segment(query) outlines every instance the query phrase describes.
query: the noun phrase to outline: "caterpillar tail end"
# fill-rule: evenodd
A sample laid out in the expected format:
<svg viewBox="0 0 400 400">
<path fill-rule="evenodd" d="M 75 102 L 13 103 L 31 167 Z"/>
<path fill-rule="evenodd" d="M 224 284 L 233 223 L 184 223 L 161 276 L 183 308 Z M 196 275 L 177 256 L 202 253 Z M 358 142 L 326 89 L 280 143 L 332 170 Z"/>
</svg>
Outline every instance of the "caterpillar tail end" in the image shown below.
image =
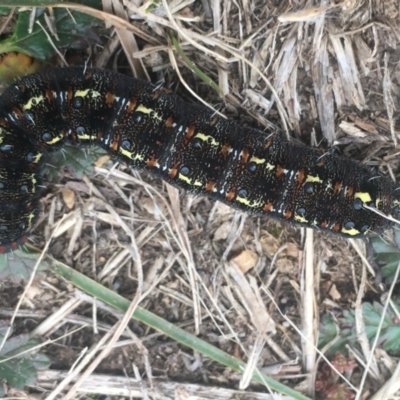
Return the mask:
<svg viewBox="0 0 400 400">
<path fill-rule="evenodd" d="M 10 242 L 2 243 L 0 243 L 0 254 L 4 254 L 9 253 L 13 251 L 15 251 L 19 249 L 27 242 L 28 236 L 29 235 L 24 235 L 19 238 Z"/>
</svg>

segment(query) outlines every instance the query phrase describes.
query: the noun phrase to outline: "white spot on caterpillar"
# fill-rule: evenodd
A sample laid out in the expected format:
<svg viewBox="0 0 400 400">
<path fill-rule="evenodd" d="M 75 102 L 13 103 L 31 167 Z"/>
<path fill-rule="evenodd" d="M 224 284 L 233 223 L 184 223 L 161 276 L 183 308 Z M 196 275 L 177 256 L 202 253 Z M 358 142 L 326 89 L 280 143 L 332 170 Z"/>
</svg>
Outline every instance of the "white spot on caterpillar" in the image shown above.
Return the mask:
<svg viewBox="0 0 400 400">
<path fill-rule="evenodd" d="M 125 109 L 129 107 L 130 103 L 126 98 L 122 98 L 122 101 L 118 96 L 118 103 L 120 102 L 121 104 L 117 112 L 117 116 L 119 116 L 124 110 Z M 113 126 L 115 123 L 114 121 L 114 123 Z"/>
<path fill-rule="evenodd" d="M 12 114 L 8 114 L 8 119 L 13 122 L 17 121 L 16 120 Z M 14 114 L 17 118 L 18 119 L 17 115 L 15 114 Z"/>
<path fill-rule="evenodd" d="M 325 183 L 326 187 L 325 188 L 325 192 L 327 192 L 331 190 L 333 190 L 333 186 L 331 181 L 326 181 Z"/>
<path fill-rule="evenodd" d="M 68 93 L 67 92 L 60 92 L 60 96 L 62 104 L 64 101 L 65 103 L 68 95 Z"/>
<path fill-rule="evenodd" d="M 103 143 L 108 146 L 108 145 L 110 141 L 110 135 L 106 135 L 104 140 L 103 137 L 101 141 L 103 142 L 101 143 Z"/>
<path fill-rule="evenodd" d="M 25 118 L 34 125 L 35 125 L 35 123 L 33 115 L 30 114 L 32 113 L 25 113 Z"/>
</svg>

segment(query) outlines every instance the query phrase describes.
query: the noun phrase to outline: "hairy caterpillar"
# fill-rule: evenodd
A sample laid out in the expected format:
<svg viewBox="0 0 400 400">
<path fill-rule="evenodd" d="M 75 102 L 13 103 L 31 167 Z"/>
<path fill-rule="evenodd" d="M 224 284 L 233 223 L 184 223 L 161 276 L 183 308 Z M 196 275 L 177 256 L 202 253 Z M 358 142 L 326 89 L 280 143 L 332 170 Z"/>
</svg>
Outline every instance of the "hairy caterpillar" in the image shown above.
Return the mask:
<svg viewBox="0 0 400 400">
<path fill-rule="evenodd" d="M 365 204 L 396 217 L 400 214 L 400 193 L 388 178 L 372 176 L 370 171 L 351 160 L 322 152 L 318 149 L 293 144 L 277 135 L 239 126 L 231 121 L 220 118 L 204 107 L 188 104 L 178 97 L 143 81 L 97 69 L 63 68 L 31 75 L 21 79 L 9 87 L 0 98 L 0 254 L 15 249 L 23 243 L 39 212 L 41 168 L 49 151 L 58 150 L 68 141 L 83 146 L 99 145 L 108 151 L 114 158 L 125 162 L 138 169 L 147 169 L 172 184 L 193 193 L 207 195 L 231 206 L 258 216 L 266 216 L 332 232 L 348 237 L 360 237 L 381 233 L 392 225 L 388 220 L 365 208 Z"/>
</svg>

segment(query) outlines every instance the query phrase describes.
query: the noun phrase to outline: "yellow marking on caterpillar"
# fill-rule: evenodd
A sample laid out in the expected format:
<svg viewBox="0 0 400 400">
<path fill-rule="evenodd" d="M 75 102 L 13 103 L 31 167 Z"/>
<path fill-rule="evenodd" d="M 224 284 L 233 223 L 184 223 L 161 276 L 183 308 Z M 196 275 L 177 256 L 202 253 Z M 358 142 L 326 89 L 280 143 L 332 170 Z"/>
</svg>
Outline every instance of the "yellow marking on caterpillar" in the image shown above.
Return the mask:
<svg viewBox="0 0 400 400">
<path fill-rule="evenodd" d="M 396 200 L 395 199 L 393 203 L 395 205 L 393 206 L 397 206 L 400 205 L 400 201 Z"/>
<path fill-rule="evenodd" d="M 379 208 L 379 204 L 383 201 L 382 200 L 381 198 L 377 198 L 375 202 L 376 208 Z"/>
<path fill-rule="evenodd" d="M 136 160 L 142 161 L 144 160 L 144 156 L 139 153 L 133 153 L 121 147 L 120 146 L 119 151 L 120 153 L 125 156 L 135 161 Z"/>
<path fill-rule="evenodd" d="M 367 192 L 356 192 L 354 196 L 355 199 L 358 198 L 364 203 L 366 203 L 372 201 L 372 199 L 369 193 Z"/>
<path fill-rule="evenodd" d="M 134 110 L 141 112 L 145 114 L 149 114 L 153 113 L 153 117 L 156 119 L 160 120 L 160 121 L 164 119 L 154 110 L 150 108 L 148 108 L 142 105 L 140 105 Z"/>
<path fill-rule="evenodd" d="M 188 185 L 195 186 L 203 186 L 203 184 L 199 181 L 197 180 L 193 182 L 194 181 L 190 178 L 180 173 L 179 172 L 178 179 L 185 181 Z"/>
<path fill-rule="evenodd" d="M 92 134 L 77 134 L 77 137 L 81 140 L 87 140 L 96 139 L 97 137 L 96 135 Z"/>
<path fill-rule="evenodd" d="M 252 158 L 251 156 L 250 162 L 253 162 L 257 164 L 261 164 L 265 163 L 266 159 L 262 158 L 263 159 L 254 156 Z"/>
<path fill-rule="evenodd" d="M 63 135 L 59 135 L 61 136 L 55 136 L 52 140 L 44 142 L 47 143 L 45 144 L 52 145 L 63 139 Z"/>
<path fill-rule="evenodd" d="M 297 214 L 294 216 L 294 220 L 299 222 L 302 223 L 308 223 L 308 220 L 304 217 Z"/>
<path fill-rule="evenodd" d="M 30 179 L 33 185 L 32 190 L 30 193 L 34 193 L 36 192 L 35 189 L 35 185 L 37 182 L 36 178 L 35 180 L 35 176 L 34 174 L 30 174 Z"/>
<path fill-rule="evenodd" d="M 355 236 L 360 234 L 360 231 L 354 228 L 350 229 L 341 228 L 343 229 L 340 231 L 344 234 L 352 236 Z"/>
<path fill-rule="evenodd" d="M 256 201 L 252 202 L 246 198 L 239 196 L 237 196 L 236 199 L 237 202 L 244 204 L 249 207 L 252 208 L 260 207 L 263 203 L 262 201 Z"/>
<path fill-rule="evenodd" d="M 221 143 L 217 142 L 213 136 L 204 134 L 205 133 L 198 132 L 194 137 L 199 139 L 203 141 L 207 141 L 211 146 L 216 147 L 218 147 L 220 144 Z M 208 141 L 210 139 L 211 139 L 209 142 Z"/>
<path fill-rule="evenodd" d="M 323 180 L 318 176 L 316 176 L 308 175 L 305 182 L 310 182 L 314 183 L 315 182 L 319 183 L 323 183 Z"/>
<path fill-rule="evenodd" d="M 42 157 L 44 155 L 41 153 L 37 153 L 34 158 L 34 161 L 31 162 L 35 163 L 38 163 Z"/>
<path fill-rule="evenodd" d="M 22 107 L 25 112 L 25 110 L 29 110 L 33 107 L 31 106 L 35 106 L 39 104 L 45 99 L 43 95 L 41 95 L 39 96 L 30 98 L 28 102 Z"/>
<path fill-rule="evenodd" d="M 29 230 L 32 226 L 32 222 L 35 217 L 35 215 L 33 211 L 32 213 L 31 213 L 27 216 L 28 224 L 28 225 Z"/>
<path fill-rule="evenodd" d="M 75 93 L 75 97 L 87 97 L 89 93 L 91 94 L 91 98 L 96 98 L 101 96 L 101 94 L 97 91 L 90 89 L 86 89 L 84 90 L 77 90 Z"/>
<path fill-rule="evenodd" d="M 273 171 L 276 167 L 275 165 L 268 163 L 267 163 L 266 167 L 267 171 Z"/>
</svg>

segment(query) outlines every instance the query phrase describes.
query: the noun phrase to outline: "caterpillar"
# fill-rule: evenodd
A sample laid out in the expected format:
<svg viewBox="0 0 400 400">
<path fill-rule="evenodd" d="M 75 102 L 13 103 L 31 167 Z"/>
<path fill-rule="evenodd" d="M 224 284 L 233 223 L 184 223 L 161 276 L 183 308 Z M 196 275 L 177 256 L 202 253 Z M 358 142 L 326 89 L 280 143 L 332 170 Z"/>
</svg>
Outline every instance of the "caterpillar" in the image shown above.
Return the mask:
<svg viewBox="0 0 400 400">
<path fill-rule="evenodd" d="M 400 193 L 393 182 L 383 176 L 378 176 L 352 160 L 325 152 L 320 149 L 294 144 L 283 138 L 277 133 L 242 127 L 232 121 L 221 118 L 204 107 L 186 103 L 176 95 L 146 82 L 100 69 L 77 67 L 70 67 L 51 70 L 30 75 L 15 82 L 0 97 L 0 254 L 17 249 L 24 243 L 40 211 L 39 205 L 42 169 L 50 152 L 59 150 L 68 142 L 81 146 L 101 146 L 116 160 L 122 161 L 137 169 L 148 170 L 166 181 L 191 193 L 207 195 L 238 209 L 257 216 L 266 216 L 304 226 L 325 230 L 347 237 L 363 237 L 381 233 L 392 226 L 391 222 L 371 210 L 375 208 L 384 214 L 398 217 L 400 213 Z"/>
</svg>

